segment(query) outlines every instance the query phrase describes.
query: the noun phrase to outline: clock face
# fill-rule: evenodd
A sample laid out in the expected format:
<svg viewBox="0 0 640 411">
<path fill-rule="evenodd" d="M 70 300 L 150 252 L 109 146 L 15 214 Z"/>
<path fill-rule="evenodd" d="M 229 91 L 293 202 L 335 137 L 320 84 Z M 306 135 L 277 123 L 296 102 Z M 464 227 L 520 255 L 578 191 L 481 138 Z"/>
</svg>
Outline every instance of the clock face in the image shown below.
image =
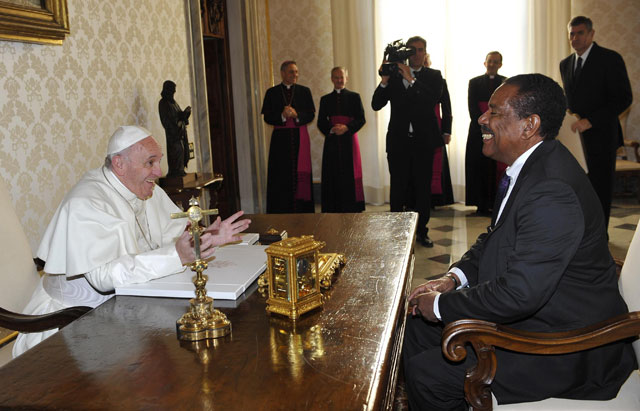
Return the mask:
<svg viewBox="0 0 640 411">
<path fill-rule="evenodd" d="M 279 257 L 272 257 L 272 275 L 273 293 L 275 297 L 283 299 L 290 300 L 289 289 L 288 284 L 288 273 L 287 275 L 288 267 L 287 260 Z"/>
<path fill-rule="evenodd" d="M 308 260 L 307 258 L 302 258 L 298 260 L 297 264 L 297 268 L 298 276 L 303 276 L 307 274 L 311 269 L 311 264 Z"/>
<path fill-rule="evenodd" d="M 314 253 L 298 257 L 296 264 L 297 274 L 296 272 L 297 277 L 298 297 L 301 298 L 313 293 L 316 287 L 315 277 L 313 272 L 314 266 Z"/>
</svg>

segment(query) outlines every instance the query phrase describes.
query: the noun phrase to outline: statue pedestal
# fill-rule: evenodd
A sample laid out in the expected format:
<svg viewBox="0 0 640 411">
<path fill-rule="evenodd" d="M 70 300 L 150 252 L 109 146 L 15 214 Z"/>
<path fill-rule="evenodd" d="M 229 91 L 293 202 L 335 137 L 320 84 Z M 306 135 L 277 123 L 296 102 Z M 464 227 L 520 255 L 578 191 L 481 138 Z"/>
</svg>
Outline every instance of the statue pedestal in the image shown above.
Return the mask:
<svg viewBox="0 0 640 411">
<path fill-rule="evenodd" d="M 185 187 L 188 183 L 195 182 L 197 178 L 197 173 L 188 173 L 184 176 L 178 177 L 163 177 L 159 179 L 159 185 L 162 187 L 168 187 L 181 188 Z"/>
</svg>

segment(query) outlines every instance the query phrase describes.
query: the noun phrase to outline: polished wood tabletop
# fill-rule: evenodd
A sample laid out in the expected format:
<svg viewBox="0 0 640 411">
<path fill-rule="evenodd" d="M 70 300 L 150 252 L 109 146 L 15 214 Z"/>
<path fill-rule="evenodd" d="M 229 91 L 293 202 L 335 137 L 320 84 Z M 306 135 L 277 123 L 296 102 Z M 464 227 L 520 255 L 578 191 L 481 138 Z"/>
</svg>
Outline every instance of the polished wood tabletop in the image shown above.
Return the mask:
<svg viewBox="0 0 640 411">
<path fill-rule="evenodd" d="M 35 408 L 80 410 L 109 409 L 326 410 L 389 409 L 392 404 L 406 311 L 405 297 L 411 284 L 414 233 L 417 219 L 415 213 L 363 213 L 359 214 L 318 214 L 254 215 L 248 232 L 263 232 L 270 228 L 287 231 L 290 237 L 310 234 L 327 243 L 322 252 L 344 253 L 347 262 L 326 295 L 325 307 L 306 314 L 295 323 L 265 311 L 265 298 L 253 287 L 236 302 L 215 301 L 232 323 L 232 335 L 208 342 L 188 343 L 177 341 L 175 322 L 189 307 L 187 299 L 116 296 L 0 369 L 0 408 Z"/>
</svg>

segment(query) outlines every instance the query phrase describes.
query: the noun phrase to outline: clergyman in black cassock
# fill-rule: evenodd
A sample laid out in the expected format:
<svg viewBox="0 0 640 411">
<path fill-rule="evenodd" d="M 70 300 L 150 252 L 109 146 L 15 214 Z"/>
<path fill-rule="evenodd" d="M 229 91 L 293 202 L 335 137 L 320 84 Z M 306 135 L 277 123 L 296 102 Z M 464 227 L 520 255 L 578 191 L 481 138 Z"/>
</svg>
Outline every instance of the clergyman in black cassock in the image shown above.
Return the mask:
<svg viewBox="0 0 640 411">
<path fill-rule="evenodd" d="M 306 125 L 315 118 L 315 108 L 310 89 L 297 83 L 298 73 L 297 65 L 292 61 L 285 61 L 281 67 L 282 83 L 268 89 L 265 95 L 262 110 L 264 121 L 274 127 L 271 139 L 269 151 L 267 185 L 267 213 L 314 213 L 314 208 L 309 134 Z"/>
<path fill-rule="evenodd" d="M 334 91 L 321 97 L 317 125 L 325 137 L 322 164 L 322 185 L 321 196 L 322 212 L 360 212 L 365 209 L 362 179 L 362 168 L 357 133 L 365 123 L 364 109 L 359 94 L 345 88 L 348 74 L 344 67 L 334 67 L 331 77 L 334 84 Z"/>
<path fill-rule="evenodd" d="M 496 161 L 487 157 L 482 154 L 483 141 L 481 128 L 478 122 L 479 117 L 487 110 L 489 99 L 497 87 L 504 81 L 505 77 L 497 74 L 498 70 L 502 65 L 502 57 L 499 52 L 494 51 L 487 54 L 484 64 L 487 70 L 485 74 L 474 78 L 469 81 L 468 92 L 468 107 L 470 118 L 470 123 L 466 146 L 465 159 L 465 204 L 478 206 L 478 213 L 488 213 L 493 206 L 496 190 L 497 172 L 497 165 Z"/>
</svg>

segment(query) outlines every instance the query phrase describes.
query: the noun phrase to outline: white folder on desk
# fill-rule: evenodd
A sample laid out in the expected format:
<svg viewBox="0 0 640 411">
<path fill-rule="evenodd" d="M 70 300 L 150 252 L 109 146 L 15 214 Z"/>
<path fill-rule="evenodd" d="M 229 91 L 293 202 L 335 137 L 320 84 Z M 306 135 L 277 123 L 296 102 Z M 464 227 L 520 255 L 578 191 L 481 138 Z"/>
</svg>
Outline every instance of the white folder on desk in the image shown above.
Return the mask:
<svg viewBox="0 0 640 411">
<path fill-rule="evenodd" d="M 267 246 L 234 244 L 221 247 L 217 249 L 214 255 L 214 259 L 208 262 L 208 267 L 203 273 L 209 278 L 206 285 L 207 295 L 215 299 L 236 300 L 256 279 L 266 268 L 267 257 L 265 250 Z M 195 287 L 193 283 L 195 273 L 188 268 L 183 272 L 171 275 L 144 283 L 115 288 L 116 295 L 125 295 L 159 297 L 188 298 L 195 298 Z"/>
</svg>

